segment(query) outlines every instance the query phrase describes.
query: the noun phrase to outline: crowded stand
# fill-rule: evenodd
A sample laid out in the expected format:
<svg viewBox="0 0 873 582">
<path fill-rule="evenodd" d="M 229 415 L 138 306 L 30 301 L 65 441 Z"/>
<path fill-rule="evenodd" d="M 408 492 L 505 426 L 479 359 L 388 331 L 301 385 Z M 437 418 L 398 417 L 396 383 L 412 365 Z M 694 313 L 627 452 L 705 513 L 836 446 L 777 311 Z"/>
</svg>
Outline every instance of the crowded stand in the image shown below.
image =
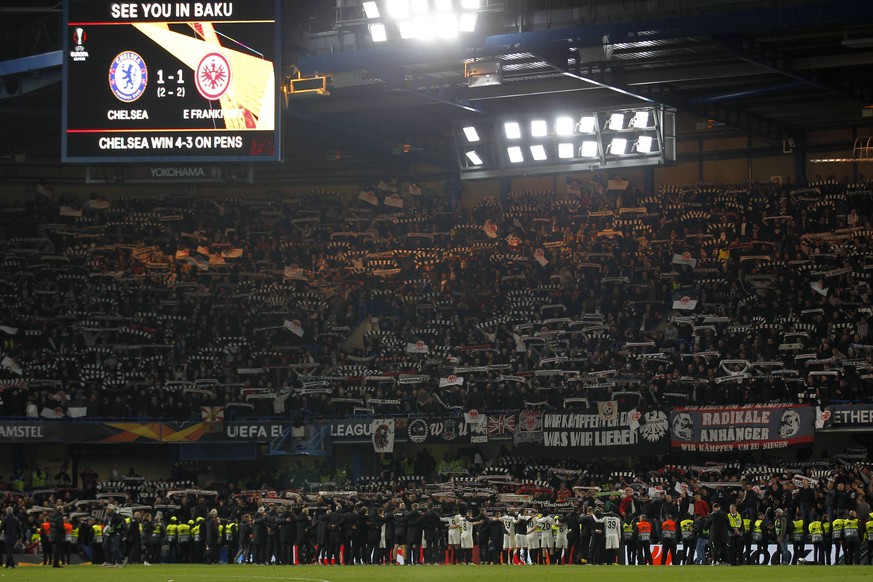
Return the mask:
<svg viewBox="0 0 873 582">
<path fill-rule="evenodd" d="M 804 463 L 768 454 L 767 449 L 812 444 L 814 430 L 851 424 L 855 408 L 870 402 L 871 185 L 821 178 L 798 186 L 772 184 L 667 186 L 645 194 L 622 180 L 597 176 L 588 185 L 568 180 L 566 192 L 515 192 L 465 205 L 414 185 L 383 180 L 348 200 L 332 192 L 243 200 L 182 197 L 78 200 L 40 183 L 35 199 L 2 207 L 2 304 L 0 374 L 3 417 L 54 426 L 103 419 L 199 421 L 218 406 L 227 425 L 245 418 L 329 423 L 336 444 L 370 442 L 382 465 L 367 475 L 351 474 L 334 458 L 256 474 L 238 483 L 201 482 L 196 467 L 178 463 L 171 480 L 83 472 L 15 467 L 7 485 L 3 530 L 9 567 L 25 552 L 58 566 L 85 559 L 109 567 L 131 563 L 322 564 L 474 563 L 505 564 L 848 564 L 869 562 L 871 470 L 864 447 Z M 714 462 L 667 454 L 671 441 L 676 453 L 732 452 L 731 462 Z M 458 444 L 438 462 L 428 447 Z M 393 454 L 405 435 L 406 454 Z M 637 457 L 633 470 L 619 460 Z"/>
<path fill-rule="evenodd" d="M 262 201 L 181 197 L 78 200 L 41 184 L 34 199 L 2 208 L 3 275 L 0 374 L 3 416 L 26 418 L 199 418 L 202 406 L 221 405 L 228 416 L 334 418 L 358 414 L 436 415 L 448 412 L 586 407 L 610 400 L 628 406 L 745 403 L 860 403 L 870 397 L 871 191 L 868 184 L 821 178 L 799 186 L 770 184 L 662 186 L 656 194 L 641 192 L 625 181 L 596 177 L 590 184 L 568 183 L 566 196 L 550 192 L 513 192 L 468 206 L 390 179 L 367 187 L 349 201 L 330 191 Z"/>
</svg>

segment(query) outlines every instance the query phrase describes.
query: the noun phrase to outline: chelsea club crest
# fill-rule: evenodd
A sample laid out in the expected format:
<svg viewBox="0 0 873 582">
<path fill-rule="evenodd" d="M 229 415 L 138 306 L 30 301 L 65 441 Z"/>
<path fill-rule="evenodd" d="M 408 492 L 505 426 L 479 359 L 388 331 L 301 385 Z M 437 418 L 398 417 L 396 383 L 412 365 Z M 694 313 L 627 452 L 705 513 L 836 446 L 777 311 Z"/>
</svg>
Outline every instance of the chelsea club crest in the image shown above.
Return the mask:
<svg viewBox="0 0 873 582">
<path fill-rule="evenodd" d="M 114 95 L 120 100 L 127 103 L 135 101 L 143 94 L 146 88 L 148 79 L 146 64 L 140 55 L 131 51 L 125 51 L 116 56 L 109 69 L 109 85 Z"/>
</svg>

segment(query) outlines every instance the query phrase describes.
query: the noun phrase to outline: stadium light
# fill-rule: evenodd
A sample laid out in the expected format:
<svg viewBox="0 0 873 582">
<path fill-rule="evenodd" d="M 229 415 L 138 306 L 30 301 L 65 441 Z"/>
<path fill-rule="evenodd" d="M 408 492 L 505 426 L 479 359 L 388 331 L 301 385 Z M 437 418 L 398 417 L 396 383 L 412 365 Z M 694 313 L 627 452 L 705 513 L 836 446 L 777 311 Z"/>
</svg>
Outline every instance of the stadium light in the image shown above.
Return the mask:
<svg viewBox="0 0 873 582">
<path fill-rule="evenodd" d="M 458 22 L 458 16 L 453 13 L 441 13 L 430 19 L 428 24 L 432 29 L 436 31 L 436 36 L 445 39 L 449 39 L 457 37 L 459 29 Z"/>
<path fill-rule="evenodd" d="M 575 148 L 573 143 L 566 142 L 562 142 L 558 144 L 558 157 L 562 159 L 570 159 L 574 157 L 574 152 Z"/>
<path fill-rule="evenodd" d="M 369 19 L 375 19 L 380 17 L 380 12 L 377 3 L 374 1 L 365 1 L 362 6 L 366 17 Z"/>
<path fill-rule="evenodd" d="M 595 130 L 595 126 L 596 118 L 593 116 L 583 116 L 580 120 L 578 126 L 578 131 L 581 133 L 593 133 Z"/>
<path fill-rule="evenodd" d="M 388 16 L 395 20 L 403 20 L 409 17 L 410 11 L 409 0 L 386 0 L 386 5 Z"/>
<path fill-rule="evenodd" d="M 531 123 L 531 135 L 534 137 L 544 137 L 548 135 L 548 131 L 547 124 L 545 120 L 532 120 Z"/>
<path fill-rule="evenodd" d="M 634 115 L 628 127 L 639 128 L 647 128 L 650 114 L 649 111 L 637 111 Z"/>
<path fill-rule="evenodd" d="M 521 147 L 518 146 L 508 147 L 507 152 L 508 156 L 511 163 L 523 163 L 524 159 Z"/>
<path fill-rule="evenodd" d="M 381 23 L 373 23 L 368 25 L 369 30 L 372 38 L 374 42 L 383 42 L 387 41 L 387 31 L 385 25 Z"/>
<path fill-rule="evenodd" d="M 620 130 L 624 128 L 624 113 L 611 113 L 609 120 L 609 124 L 608 128 L 611 130 Z"/>
<path fill-rule="evenodd" d="M 483 164 L 483 160 L 477 152 L 473 150 L 465 152 L 466 157 L 473 165 L 478 166 Z"/>
<path fill-rule="evenodd" d="M 413 22 L 405 20 L 398 22 L 398 28 L 400 35 L 402 39 L 410 39 L 415 38 L 416 34 L 415 29 Z"/>
<path fill-rule="evenodd" d="M 565 136 L 572 135 L 574 127 L 573 118 L 569 117 L 560 117 L 556 119 L 555 128 L 556 134 L 560 136 Z"/>
<path fill-rule="evenodd" d="M 506 122 L 504 125 L 505 134 L 508 139 L 519 139 L 521 136 L 521 132 L 519 123 L 515 122 Z"/>
<path fill-rule="evenodd" d="M 621 155 L 625 154 L 627 147 L 627 139 L 621 138 L 613 138 L 610 144 L 609 149 L 609 153 L 616 155 Z"/>
<path fill-rule="evenodd" d="M 480 141 L 479 134 L 474 126 L 467 126 L 462 129 L 468 142 L 476 142 Z"/>
<path fill-rule="evenodd" d="M 436 11 L 441 12 L 445 12 L 452 11 L 453 7 L 453 3 L 452 0 L 436 0 L 434 1 Z"/>
<path fill-rule="evenodd" d="M 539 144 L 530 146 L 530 150 L 532 157 L 535 161 L 543 161 L 548 159 L 546 151 L 543 145 Z"/>
<path fill-rule="evenodd" d="M 478 17 L 477 13 L 473 12 L 463 12 L 460 17 L 458 27 L 459 31 L 463 33 L 469 33 L 475 31 Z"/>
<path fill-rule="evenodd" d="M 635 150 L 640 153 L 650 153 L 652 150 L 653 137 L 649 136 L 640 136 L 634 146 Z"/>
<path fill-rule="evenodd" d="M 461 0 L 461 8 L 465 10 L 469 10 L 474 11 L 480 9 L 481 5 L 481 0 Z"/>
<path fill-rule="evenodd" d="M 429 12 L 429 4 L 428 0 L 411 0 L 411 10 L 413 14 L 425 14 Z"/>
<path fill-rule="evenodd" d="M 580 156 L 582 157 L 593 158 L 598 156 L 598 145 L 597 141 L 584 141 L 580 150 Z"/>
<path fill-rule="evenodd" d="M 427 41 L 434 39 L 436 33 L 434 19 L 427 15 L 416 16 L 413 21 L 414 35 L 415 39 Z"/>
</svg>

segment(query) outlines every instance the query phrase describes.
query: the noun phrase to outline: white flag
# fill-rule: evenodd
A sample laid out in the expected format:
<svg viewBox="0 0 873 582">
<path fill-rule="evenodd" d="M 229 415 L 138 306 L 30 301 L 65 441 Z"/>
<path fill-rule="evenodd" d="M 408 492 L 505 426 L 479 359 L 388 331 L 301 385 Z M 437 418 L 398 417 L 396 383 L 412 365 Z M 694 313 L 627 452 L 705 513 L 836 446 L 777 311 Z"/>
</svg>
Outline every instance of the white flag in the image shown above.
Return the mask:
<svg viewBox="0 0 873 582">
<path fill-rule="evenodd" d="M 284 324 L 284 328 L 293 333 L 299 337 L 301 337 L 304 335 L 304 331 L 299 320 L 295 319 L 296 320 L 285 320 Z"/>
<path fill-rule="evenodd" d="M 377 419 L 373 420 L 371 430 L 373 447 L 375 453 L 393 453 L 394 449 L 395 433 L 395 419 Z"/>
</svg>

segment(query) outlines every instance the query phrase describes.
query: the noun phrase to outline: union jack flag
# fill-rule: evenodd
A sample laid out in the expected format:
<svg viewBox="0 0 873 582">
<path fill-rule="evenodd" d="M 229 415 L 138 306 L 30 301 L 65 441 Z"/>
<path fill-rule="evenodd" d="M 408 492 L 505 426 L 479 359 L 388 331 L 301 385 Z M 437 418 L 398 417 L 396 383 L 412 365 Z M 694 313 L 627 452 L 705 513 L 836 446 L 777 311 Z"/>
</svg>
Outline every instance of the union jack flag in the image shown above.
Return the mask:
<svg viewBox="0 0 873 582">
<path fill-rule="evenodd" d="M 516 423 L 516 419 L 514 415 L 502 415 L 488 416 L 488 435 L 495 435 L 514 434 Z"/>
</svg>

